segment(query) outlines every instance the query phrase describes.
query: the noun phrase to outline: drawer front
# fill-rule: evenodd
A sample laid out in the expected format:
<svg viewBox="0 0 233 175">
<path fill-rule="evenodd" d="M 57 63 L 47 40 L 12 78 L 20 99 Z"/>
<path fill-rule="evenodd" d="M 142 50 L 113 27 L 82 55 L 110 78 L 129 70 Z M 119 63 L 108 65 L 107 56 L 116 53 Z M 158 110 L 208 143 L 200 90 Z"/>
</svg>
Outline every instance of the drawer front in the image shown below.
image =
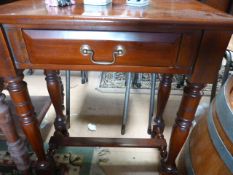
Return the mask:
<svg viewBox="0 0 233 175">
<path fill-rule="evenodd" d="M 106 64 L 140 66 L 157 66 L 161 67 L 170 66 L 175 66 L 179 51 L 179 47 L 182 35 L 178 33 L 149 33 L 127 32 L 115 32 L 85 31 L 76 31 L 54 30 L 26 30 L 25 28 L 22 32 L 29 58 L 31 64 L 42 64 L 83 65 Z M 88 47 L 89 52 L 87 54 L 83 54 L 80 50 L 84 45 Z M 116 47 L 122 48 L 125 52 L 121 54 L 116 53 Z"/>
</svg>

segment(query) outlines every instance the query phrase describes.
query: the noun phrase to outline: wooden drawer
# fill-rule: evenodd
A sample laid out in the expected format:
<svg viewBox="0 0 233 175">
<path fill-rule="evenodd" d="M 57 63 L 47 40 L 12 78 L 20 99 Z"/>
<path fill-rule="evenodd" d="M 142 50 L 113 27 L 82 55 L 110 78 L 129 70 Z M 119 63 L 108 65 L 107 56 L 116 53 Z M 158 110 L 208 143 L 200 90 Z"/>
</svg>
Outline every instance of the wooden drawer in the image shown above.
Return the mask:
<svg viewBox="0 0 233 175">
<path fill-rule="evenodd" d="M 178 56 L 179 50 L 179 46 L 181 42 L 182 34 L 178 33 L 150 33 L 128 32 L 81 31 L 53 30 L 30 30 L 26 29 L 22 30 L 23 36 L 30 61 L 33 64 L 46 64 L 79 65 L 87 65 L 102 64 L 103 62 L 112 63 L 114 55 L 116 59 L 113 65 L 147 66 L 157 66 L 161 67 L 170 66 L 175 66 Z M 93 60 L 98 63 L 94 63 L 91 60 L 91 55 L 84 56 L 80 51 L 81 45 L 88 45 L 93 52 Z M 113 54 L 117 46 L 123 47 L 125 51 L 125 55 L 120 56 Z"/>
</svg>

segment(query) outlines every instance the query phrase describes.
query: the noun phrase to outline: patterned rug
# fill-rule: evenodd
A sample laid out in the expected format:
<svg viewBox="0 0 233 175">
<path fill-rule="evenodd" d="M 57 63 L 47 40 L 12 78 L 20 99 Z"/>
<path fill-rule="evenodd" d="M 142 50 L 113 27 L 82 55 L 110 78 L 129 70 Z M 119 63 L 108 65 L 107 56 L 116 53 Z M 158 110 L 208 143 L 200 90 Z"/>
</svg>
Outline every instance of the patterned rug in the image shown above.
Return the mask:
<svg viewBox="0 0 233 175">
<path fill-rule="evenodd" d="M 93 155 L 94 148 L 69 147 L 64 147 L 66 148 L 59 149 L 57 153 L 54 155 L 54 159 L 56 164 L 57 169 L 56 174 L 58 175 L 63 174 L 61 175 L 88 175 L 90 172 L 91 167 L 92 163 Z M 16 169 L 15 165 L 12 160 L 9 153 L 7 151 L 7 147 L 5 141 L 0 141 L 0 175 L 22 175 Z M 34 172 L 34 168 L 36 164 L 36 159 L 37 161 L 36 155 L 32 152 L 29 153 L 32 169 L 31 173 L 32 175 L 37 174 Z M 46 144 L 45 145 L 46 150 L 48 146 L 47 144 Z M 62 169 L 62 173 L 61 172 Z"/>
<path fill-rule="evenodd" d="M 125 92 L 126 78 L 126 73 L 118 72 L 102 72 L 101 75 L 99 86 L 97 89 L 102 92 L 117 93 L 123 93 Z M 141 76 L 140 83 L 134 83 L 134 78 L 135 74 L 132 74 L 132 78 L 131 93 L 137 92 L 138 93 L 150 93 L 151 83 L 151 74 L 149 73 L 142 73 Z M 172 89 L 171 94 L 174 95 L 182 95 L 183 93 L 183 86 L 185 86 L 185 80 L 183 84 L 181 83 L 183 78 L 186 78 L 182 75 L 177 75 L 173 77 Z M 210 96 L 211 94 L 212 85 L 208 84 L 204 90 L 203 88 L 203 92 L 205 96 Z M 218 80 L 217 91 L 218 91 L 221 86 L 222 79 L 223 75 L 224 66 L 223 65 L 223 69 L 221 69 Z M 156 81 L 156 93 L 157 93 L 161 76 L 162 75 L 157 74 Z"/>
<path fill-rule="evenodd" d="M 80 171 L 83 160 L 83 156 L 76 154 L 66 153 L 60 154 L 62 153 L 58 153 L 54 155 L 55 163 L 56 161 L 56 167 L 62 168 L 64 173 L 65 172 L 68 175 L 80 175 Z M 0 151 L 0 175 L 20 175 L 20 174 L 16 169 L 8 152 L 4 151 Z M 36 160 L 37 160 L 36 156 L 32 153 L 31 155 L 30 153 L 30 158 L 32 165 L 32 166 L 36 164 Z M 31 173 L 32 175 L 36 174 L 32 169 Z M 57 170 L 56 173 L 56 174 L 60 174 L 59 172 L 61 171 Z"/>
</svg>

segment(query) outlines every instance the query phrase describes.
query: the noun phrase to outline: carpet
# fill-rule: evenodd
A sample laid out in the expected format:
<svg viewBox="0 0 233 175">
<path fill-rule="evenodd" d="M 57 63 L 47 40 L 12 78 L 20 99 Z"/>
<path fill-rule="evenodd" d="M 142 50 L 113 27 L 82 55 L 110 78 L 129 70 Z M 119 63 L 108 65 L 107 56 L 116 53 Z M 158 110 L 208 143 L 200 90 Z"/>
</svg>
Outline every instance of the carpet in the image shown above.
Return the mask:
<svg viewBox="0 0 233 175">
<path fill-rule="evenodd" d="M 69 147 L 65 148 L 59 149 L 55 155 L 54 154 L 54 158 L 56 165 L 56 167 L 58 167 L 57 171 L 56 171 L 58 175 L 61 173 L 61 168 L 63 171 L 62 175 L 89 175 L 91 167 L 93 155 L 94 148 Z M 17 171 L 15 166 L 8 152 L 7 151 L 7 146 L 5 142 L 4 141 L 0 141 L 0 175 L 19 175 L 21 174 Z M 34 175 L 35 173 L 33 169 L 34 169 L 35 165 L 37 159 L 35 154 L 33 152 L 29 152 L 30 159 L 31 161 L 32 169 L 31 173 Z M 47 149 L 49 145 L 45 144 L 45 149 Z"/>
<path fill-rule="evenodd" d="M 96 89 L 101 92 L 112 93 L 124 93 L 125 91 L 126 73 L 120 72 L 102 72 L 101 74 L 99 86 Z M 151 74 L 149 73 L 142 73 L 140 83 L 140 85 L 134 83 L 134 78 L 135 74 L 132 74 L 132 78 L 131 93 L 150 93 L 151 83 Z M 183 93 L 183 88 L 186 84 L 184 81 L 184 84 L 179 84 L 182 80 L 184 76 L 182 75 L 176 75 L 173 77 L 171 95 L 182 95 Z M 206 96 L 210 96 L 211 94 L 212 85 L 208 84 L 203 90 L 203 95 Z M 223 72 L 222 68 L 221 70 L 218 78 L 217 91 L 220 89 L 222 80 Z M 157 74 L 156 83 L 156 94 L 158 91 L 159 84 L 161 77 L 161 75 Z"/>
</svg>

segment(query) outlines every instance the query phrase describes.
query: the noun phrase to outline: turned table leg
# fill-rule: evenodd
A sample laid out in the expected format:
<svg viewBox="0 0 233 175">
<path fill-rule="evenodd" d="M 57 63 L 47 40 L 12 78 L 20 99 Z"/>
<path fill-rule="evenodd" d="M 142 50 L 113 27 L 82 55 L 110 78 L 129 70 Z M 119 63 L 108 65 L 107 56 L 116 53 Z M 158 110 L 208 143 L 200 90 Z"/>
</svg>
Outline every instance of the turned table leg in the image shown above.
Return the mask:
<svg viewBox="0 0 233 175">
<path fill-rule="evenodd" d="M 60 82 L 59 82 L 61 86 L 61 90 L 62 100 L 62 109 L 64 110 L 65 109 L 64 100 L 64 95 L 65 97 L 64 90 L 64 86 L 60 75 L 60 71 L 57 71 L 58 77 Z"/>
<path fill-rule="evenodd" d="M 160 83 L 158 92 L 157 105 L 157 109 L 156 116 L 154 120 L 153 130 L 154 134 L 162 134 L 164 130 L 164 124 L 163 115 L 166 105 L 168 101 L 169 95 L 170 97 L 171 86 L 173 75 L 168 74 L 164 74 L 166 75 L 163 75 L 161 80 Z"/>
<path fill-rule="evenodd" d="M 54 125 L 55 127 L 56 132 L 60 132 L 65 136 L 69 136 L 67 124 L 66 122 L 67 118 L 63 113 L 63 97 L 62 86 L 60 77 L 58 73 L 58 71 L 49 70 L 45 70 L 45 72 L 47 84 L 48 91 L 50 95 L 51 100 L 56 112 L 56 117 Z"/>
<path fill-rule="evenodd" d="M 180 106 L 178 111 L 176 120 L 174 125 L 173 128 L 171 136 L 168 155 L 165 161 L 162 161 L 162 172 L 169 174 L 177 174 L 177 170 L 176 168 L 175 161 L 180 151 L 188 136 L 191 125 L 195 115 L 196 110 L 202 96 L 201 90 L 206 86 L 203 84 L 197 84 L 187 81 L 187 85 L 184 89 L 184 92 Z"/>
<path fill-rule="evenodd" d="M 157 109 L 156 116 L 154 119 L 152 135 L 152 137 L 156 137 L 155 136 L 161 139 L 164 139 L 164 137 L 163 133 L 165 125 L 164 124 L 163 115 L 169 96 L 170 96 L 171 86 L 173 75 L 168 74 L 164 74 L 161 79 L 158 92 L 157 103 Z M 164 146 L 159 149 L 162 160 L 164 160 L 167 156 L 167 146 Z"/>
<path fill-rule="evenodd" d="M 156 83 L 156 79 L 157 75 L 154 73 L 152 73 L 151 76 L 151 83 L 150 98 L 150 102 L 149 113 L 149 117 L 148 126 L 147 133 L 151 135 L 152 133 L 152 121 L 154 113 L 155 103 L 155 93 Z"/>
<path fill-rule="evenodd" d="M 0 91 L 1 93 L 4 87 L 4 82 L 2 78 L 0 78 Z"/>
<path fill-rule="evenodd" d="M 21 126 L 27 138 L 36 154 L 38 159 L 37 170 L 38 173 L 43 175 L 52 174 L 52 170 L 50 168 L 50 164 L 46 160 L 46 156 L 44 150 L 42 136 L 41 136 L 37 120 L 36 119 L 35 114 L 27 88 L 27 84 L 23 81 L 23 75 L 21 75 L 14 78 L 8 79 L 6 80 L 7 86 L 7 88 L 10 94 L 12 100 L 15 106 L 17 114 L 20 118 L 20 120 Z"/>
<path fill-rule="evenodd" d="M 9 152 L 18 170 L 24 174 L 25 175 L 30 175 L 30 161 L 26 144 L 25 143 L 22 139 L 20 139 L 18 134 L 17 133 L 14 123 L 10 114 L 9 108 L 6 102 L 5 101 L 5 95 L 0 93 L 0 128 L 2 131 L 7 141 L 8 149 Z"/>
</svg>

